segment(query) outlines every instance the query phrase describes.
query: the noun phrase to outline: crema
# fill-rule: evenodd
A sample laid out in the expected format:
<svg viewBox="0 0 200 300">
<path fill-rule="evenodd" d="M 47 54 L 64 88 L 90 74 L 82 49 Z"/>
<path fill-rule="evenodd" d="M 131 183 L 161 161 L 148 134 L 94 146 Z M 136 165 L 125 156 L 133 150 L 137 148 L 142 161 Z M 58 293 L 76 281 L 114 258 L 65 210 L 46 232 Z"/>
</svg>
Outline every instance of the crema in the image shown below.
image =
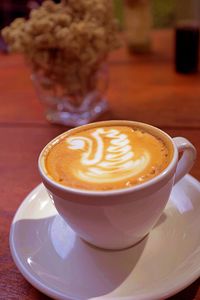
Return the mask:
<svg viewBox="0 0 200 300">
<path fill-rule="evenodd" d="M 125 188 L 140 184 L 151 179 L 161 173 L 168 165 L 170 161 L 170 154 L 167 146 L 164 141 L 150 133 L 140 128 L 132 128 L 128 126 L 105 126 L 86 129 L 77 133 L 71 134 L 66 132 L 64 135 L 51 145 L 45 155 L 45 167 L 49 176 L 57 182 L 65 186 L 82 189 L 91 190 L 109 190 Z"/>
</svg>

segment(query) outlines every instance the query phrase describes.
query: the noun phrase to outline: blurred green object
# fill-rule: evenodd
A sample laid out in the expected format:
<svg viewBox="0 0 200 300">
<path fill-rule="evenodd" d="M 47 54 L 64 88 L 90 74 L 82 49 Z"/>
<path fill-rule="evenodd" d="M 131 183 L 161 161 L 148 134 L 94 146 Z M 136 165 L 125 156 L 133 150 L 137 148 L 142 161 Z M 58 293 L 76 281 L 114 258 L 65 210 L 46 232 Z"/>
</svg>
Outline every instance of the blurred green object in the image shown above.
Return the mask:
<svg viewBox="0 0 200 300">
<path fill-rule="evenodd" d="M 123 27 L 123 0 L 114 0 L 114 8 L 115 14 L 118 20 L 119 20 L 119 25 L 121 30 Z"/>
<path fill-rule="evenodd" d="M 163 0 L 165 1 L 159 0 L 152 0 L 152 10 L 153 14 L 154 26 L 155 28 L 172 27 L 174 24 L 175 18 L 175 14 L 176 8 L 175 10 L 176 1 L 172 0 Z"/>
<path fill-rule="evenodd" d="M 150 0 L 148 1 L 152 1 L 152 5 L 153 23 L 155 28 L 173 27 L 175 18 L 175 7 L 176 1 L 172 0 L 163 0 L 165 1 L 159 0 Z M 124 0 L 113 0 L 114 2 L 114 7 L 116 16 L 119 21 L 121 29 L 122 27 L 123 29 L 123 6 Z"/>
</svg>

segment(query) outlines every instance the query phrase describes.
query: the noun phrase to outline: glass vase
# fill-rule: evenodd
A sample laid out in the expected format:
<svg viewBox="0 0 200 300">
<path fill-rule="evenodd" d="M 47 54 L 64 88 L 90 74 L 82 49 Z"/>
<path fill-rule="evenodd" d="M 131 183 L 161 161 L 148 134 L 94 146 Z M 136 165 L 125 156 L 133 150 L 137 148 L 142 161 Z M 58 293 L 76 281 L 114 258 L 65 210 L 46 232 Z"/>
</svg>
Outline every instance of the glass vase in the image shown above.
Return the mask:
<svg viewBox="0 0 200 300">
<path fill-rule="evenodd" d="M 45 73 L 41 70 L 32 73 L 31 77 L 36 90 L 37 95 L 44 107 L 46 118 L 50 123 L 60 124 L 72 127 L 83 125 L 95 120 L 97 117 L 108 109 L 108 104 L 105 95 L 108 85 L 108 69 L 106 64 L 102 64 L 96 71 L 92 73 L 80 82 L 73 82 L 73 85 L 68 86 L 60 83 L 45 75 Z M 80 85 L 82 89 L 75 88 Z"/>
</svg>

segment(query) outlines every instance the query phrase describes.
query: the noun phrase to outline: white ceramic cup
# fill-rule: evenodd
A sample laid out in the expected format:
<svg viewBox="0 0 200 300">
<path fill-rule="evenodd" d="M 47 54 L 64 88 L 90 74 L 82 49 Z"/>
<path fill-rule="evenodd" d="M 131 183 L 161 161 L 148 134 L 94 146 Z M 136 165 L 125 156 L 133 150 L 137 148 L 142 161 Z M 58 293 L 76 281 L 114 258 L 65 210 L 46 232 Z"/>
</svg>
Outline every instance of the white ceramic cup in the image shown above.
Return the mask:
<svg viewBox="0 0 200 300">
<path fill-rule="evenodd" d="M 189 172 L 194 163 L 196 156 L 196 151 L 193 145 L 186 139 L 182 137 L 171 138 L 169 135 L 159 129 L 144 123 L 129 121 L 107 121 L 94 123 L 71 129 L 70 133 L 76 133 L 85 129 L 110 125 L 117 126 L 122 125 L 142 128 L 165 141 L 170 148 L 173 154 L 169 165 L 162 173 L 146 182 L 132 187 L 108 191 L 93 191 L 76 189 L 64 186 L 56 182 L 49 177 L 45 168 L 44 159 L 44 152 L 63 135 L 63 134 L 51 141 L 42 151 L 39 158 L 39 169 L 42 180 L 58 212 L 73 230 L 84 240 L 98 247 L 106 249 L 121 249 L 129 247 L 138 242 L 149 233 L 160 217 L 165 207 L 170 195 L 173 185 Z"/>
</svg>

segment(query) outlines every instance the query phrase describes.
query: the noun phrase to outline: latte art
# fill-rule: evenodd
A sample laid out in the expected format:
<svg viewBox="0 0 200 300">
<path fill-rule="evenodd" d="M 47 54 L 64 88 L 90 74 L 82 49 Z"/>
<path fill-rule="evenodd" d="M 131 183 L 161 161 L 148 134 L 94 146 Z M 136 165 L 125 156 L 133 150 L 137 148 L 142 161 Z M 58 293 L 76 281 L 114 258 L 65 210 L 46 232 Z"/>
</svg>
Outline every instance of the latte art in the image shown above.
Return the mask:
<svg viewBox="0 0 200 300">
<path fill-rule="evenodd" d="M 82 189 L 93 190 L 109 190 L 130 187 L 144 182 L 156 176 L 166 168 L 171 158 L 168 148 L 163 141 L 152 134 L 139 128 L 133 128 L 126 126 L 104 126 L 100 127 L 96 127 L 83 130 L 72 130 L 72 132 L 67 132 L 51 144 L 45 154 L 45 165 L 47 173 L 52 179 L 65 186 Z"/>
<path fill-rule="evenodd" d="M 80 169 L 74 169 L 74 175 L 78 178 L 90 182 L 113 182 L 129 178 L 141 172 L 146 167 L 150 160 L 150 154 L 146 151 L 141 151 L 141 155 L 138 159 L 134 159 L 134 150 L 127 135 L 120 132 L 120 130 L 99 128 L 90 133 L 90 136 L 86 138 L 82 136 L 68 137 L 66 140 L 68 149 L 83 150 L 82 154 L 80 158 Z M 106 138 L 107 143 L 104 142 Z"/>
</svg>

